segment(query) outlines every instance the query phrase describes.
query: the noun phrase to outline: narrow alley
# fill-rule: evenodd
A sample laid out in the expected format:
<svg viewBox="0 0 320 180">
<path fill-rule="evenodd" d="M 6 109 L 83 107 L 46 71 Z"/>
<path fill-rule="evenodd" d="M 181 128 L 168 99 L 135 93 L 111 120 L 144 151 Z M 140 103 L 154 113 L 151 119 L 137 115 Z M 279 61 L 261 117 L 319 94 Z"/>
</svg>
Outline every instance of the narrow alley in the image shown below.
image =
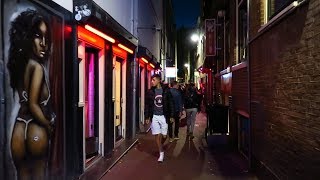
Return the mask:
<svg viewBox="0 0 320 180">
<path fill-rule="evenodd" d="M 320 180 L 320 0 L 0 0 L 0 180 L 197 180 Z M 182 114 L 179 137 L 171 125 L 178 124 Z M 165 142 L 163 151 L 161 139 L 164 134 L 171 135 Z"/>
<path fill-rule="evenodd" d="M 213 180 L 234 179 L 253 180 L 258 178 L 248 172 L 248 168 L 244 159 L 238 153 L 230 151 L 222 146 L 209 148 L 204 137 L 204 130 L 206 126 L 206 114 L 200 112 L 196 117 L 195 138 L 191 141 L 186 135 L 186 126 L 180 127 L 180 139 L 171 143 L 167 140 L 165 143 L 165 159 L 163 163 L 157 163 L 158 154 L 154 138 L 150 133 L 140 135 L 138 144 L 133 147 L 120 161 L 101 178 L 103 180 L 115 179 L 120 180 L 174 180 Z"/>
</svg>

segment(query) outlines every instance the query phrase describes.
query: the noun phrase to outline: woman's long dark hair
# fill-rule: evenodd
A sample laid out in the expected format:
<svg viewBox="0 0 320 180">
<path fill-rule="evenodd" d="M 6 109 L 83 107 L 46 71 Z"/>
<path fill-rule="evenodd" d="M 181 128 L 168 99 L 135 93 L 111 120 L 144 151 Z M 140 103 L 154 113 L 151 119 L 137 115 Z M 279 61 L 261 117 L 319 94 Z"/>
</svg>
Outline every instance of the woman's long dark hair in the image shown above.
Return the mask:
<svg viewBox="0 0 320 180">
<path fill-rule="evenodd" d="M 9 71 L 10 77 L 10 83 L 11 87 L 15 90 L 19 88 L 23 88 L 24 76 L 25 70 L 29 60 L 32 56 L 33 52 L 33 42 L 35 37 L 35 33 L 39 31 L 39 26 L 43 21 L 47 27 L 47 44 L 48 48 L 47 50 L 45 59 L 47 59 L 50 53 L 51 47 L 51 34 L 49 26 L 47 19 L 36 11 L 34 10 L 28 9 L 24 11 L 14 19 L 11 23 L 11 28 L 9 31 L 10 44 L 8 62 L 7 66 Z"/>
</svg>

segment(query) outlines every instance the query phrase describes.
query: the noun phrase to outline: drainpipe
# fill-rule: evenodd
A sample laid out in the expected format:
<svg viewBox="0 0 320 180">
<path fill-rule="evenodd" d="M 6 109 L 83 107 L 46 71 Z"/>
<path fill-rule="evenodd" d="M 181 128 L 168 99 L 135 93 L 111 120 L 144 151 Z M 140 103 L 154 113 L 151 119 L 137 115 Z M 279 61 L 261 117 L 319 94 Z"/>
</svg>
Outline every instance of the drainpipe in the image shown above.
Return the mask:
<svg viewBox="0 0 320 180">
<path fill-rule="evenodd" d="M 6 179 L 5 176 L 5 171 L 6 173 L 5 166 L 5 143 L 6 145 L 5 138 L 5 134 L 7 127 L 6 128 L 5 115 L 5 87 L 4 89 L 5 85 L 4 66 L 5 66 L 4 59 L 2 55 L 2 42 L 0 45 L 0 69 L 0 85 L 1 83 L 0 92 L 0 120 L 1 124 L 0 129 L 0 139 L 1 137 L 0 144 L 0 175 L 1 173 L 0 178 L 2 179 Z M 0 28 L 0 33 L 1 33 L 1 29 Z M 1 38 L 1 34 L 0 35 Z"/>
<path fill-rule="evenodd" d="M 139 119 L 139 115 L 138 110 L 139 112 L 138 97 L 138 88 L 139 90 L 138 83 L 138 75 L 139 77 L 138 70 L 138 62 L 136 58 L 137 57 L 138 49 L 138 45 L 132 58 L 130 59 L 132 60 L 131 65 L 131 73 L 130 73 L 132 76 L 132 101 L 130 105 L 132 109 L 132 114 L 131 118 L 132 126 L 132 130 L 130 133 L 131 139 L 135 138 L 137 129 L 136 124 L 137 126 L 137 120 Z M 138 37 L 137 27 L 136 25 L 138 5 L 138 0 L 132 0 L 132 11 L 131 9 L 132 17 L 132 34 L 137 37 Z"/>
<path fill-rule="evenodd" d="M 226 29 L 225 14 L 225 10 L 223 13 L 223 26 L 224 34 L 223 32 L 224 36 L 224 68 L 228 67 L 226 65 Z"/>
<path fill-rule="evenodd" d="M 132 34 L 136 37 L 138 37 L 137 28 L 137 19 L 136 15 L 137 17 L 138 5 L 138 0 L 132 0 L 131 13 L 132 20 L 131 27 Z"/>
<path fill-rule="evenodd" d="M 0 39 L 2 39 L 0 42 L 0 89 L 0 136 L 0 178 L 2 179 L 6 179 L 5 176 L 5 171 L 6 173 L 5 166 L 5 153 L 6 149 L 5 140 L 6 139 L 5 136 L 6 128 L 7 130 L 5 119 L 6 119 L 5 108 L 5 86 L 6 88 L 5 79 L 5 75 L 4 69 L 5 71 L 5 65 L 3 53 L 3 46 L 4 42 L 2 34 L 3 25 L 2 18 L 0 18 L 1 25 L 0 26 Z M 0 7 L 2 10 L 2 3 L 0 3 Z"/>
<path fill-rule="evenodd" d="M 248 81 L 248 98 L 249 120 L 249 151 L 248 155 L 249 161 L 249 168 L 250 172 L 253 168 L 252 165 L 252 124 L 251 107 L 251 87 L 250 80 L 251 82 L 250 65 L 250 47 L 249 42 L 250 34 L 250 2 L 252 1 L 248 0 L 247 1 L 247 30 L 246 34 L 247 38 L 247 55 L 248 53 L 247 59 L 247 63 Z"/>
<path fill-rule="evenodd" d="M 138 105 L 137 107 L 138 102 L 137 99 L 137 94 L 138 76 L 138 63 L 136 58 L 138 49 L 138 47 L 136 47 L 136 50 L 133 58 L 132 65 L 132 73 L 133 77 L 132 78 L 132 105 L 131 103 L 132 109 L 132 117 L 131 115 L 132 121 L 132 131 L 131 138 L 135 138 L 136 132 L 137 111 L 139 110 Z"/>
</svg>

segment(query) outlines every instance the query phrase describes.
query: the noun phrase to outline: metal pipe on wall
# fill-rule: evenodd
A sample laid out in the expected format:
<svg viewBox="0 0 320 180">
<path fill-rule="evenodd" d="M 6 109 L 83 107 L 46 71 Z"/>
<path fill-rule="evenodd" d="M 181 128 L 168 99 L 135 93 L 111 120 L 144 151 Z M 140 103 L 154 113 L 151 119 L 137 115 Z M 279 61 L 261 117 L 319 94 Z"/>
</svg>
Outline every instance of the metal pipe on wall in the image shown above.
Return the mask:
<svg viewBox="0 0 320 180">
<path fill-rule="evenodd" d="M 129 94 L 131 90 L 131 96 L 127 96 L 130 98 L 127 108 L 131 109 L 131 113 L 128 114 L 129 118 L 130 117 L 127 122 L 127 125 L 129 125 L 129 127 L 127 127 L 127 139 L 134 138 L 136 134 L 137 112 L 138 108 L 137 107 L 138 100 L 137 102 L 137 95 L 138 75 L 138 65 L 139 65 L 136 57 L 137 55 L 138 47 L 136 47 L 136 50 L 134 55 L 130 55 L 128 58 L 128 60 L 130 63 L 130 68 L 129 73 L 131 77 L 132 82 L 127 84 L 131 84 L 131 89 L 132 90 L 128 89 Z M 126 112 L 130 112 L 130 109 L 129 111 Z"/>
<path fill-rule="evenodd" d="M 247 64 L 248 80 L 248 100 L 249 118 L 249 151 L 248 149 L 249 169 L 251 170 L 253 169 L 252 164 L 252 159 L 253 161 L 252 154 L 252 127 L 251 110 L 251 91 L 250 80 L 251 82 L 250 73 L 250 50 L 249 46 L 250 30 L 250 2 L 252 1 L 248 0 L 247 1 L 247 30 L 246 34 L 247 38 L 246 46 L 247 50 L 247 60 L 248 66 Z"/>
<path fill-rule="evenodd" d="M 4 89 L 5 85 L 4 80 L 4 67 L 3 48 L 2 28 L 3 27 L 0 27 L 0 40 L 1 38 L 0 47 L 0 91 L 0 153 L 1 151 L 0 158 L 0 179 L 5 179 L 4 175 L 5 173 L 4 165 L 5 159 L 4 161 L 5 153 L 5 141 L 4 143 L 5 135 L 5 130 L 6 128 L 4 118 L 5 120 L 5 102 Z M 2 2 L 0 5 L 0 14 L 2 14 Z M 0 20 L 1 26 L 3 25 L 2 20 L 2 18 L 0 18 Z"/>
</svg>

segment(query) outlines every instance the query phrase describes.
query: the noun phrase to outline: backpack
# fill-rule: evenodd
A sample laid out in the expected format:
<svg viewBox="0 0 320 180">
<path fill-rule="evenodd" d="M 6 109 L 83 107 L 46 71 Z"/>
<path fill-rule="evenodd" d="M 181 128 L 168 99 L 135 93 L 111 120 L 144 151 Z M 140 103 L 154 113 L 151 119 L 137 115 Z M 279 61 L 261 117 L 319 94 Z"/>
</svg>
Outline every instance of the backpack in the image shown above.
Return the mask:
<svg viewBox="0 0 320 180">
<path fill-rule="evenodd" d="M 197 108 L 198 106 L 198 96 L 196 92 L 197 91 L 192 90 L 186 95 L 185 100 L 185 108 Z"/>
</svg>

